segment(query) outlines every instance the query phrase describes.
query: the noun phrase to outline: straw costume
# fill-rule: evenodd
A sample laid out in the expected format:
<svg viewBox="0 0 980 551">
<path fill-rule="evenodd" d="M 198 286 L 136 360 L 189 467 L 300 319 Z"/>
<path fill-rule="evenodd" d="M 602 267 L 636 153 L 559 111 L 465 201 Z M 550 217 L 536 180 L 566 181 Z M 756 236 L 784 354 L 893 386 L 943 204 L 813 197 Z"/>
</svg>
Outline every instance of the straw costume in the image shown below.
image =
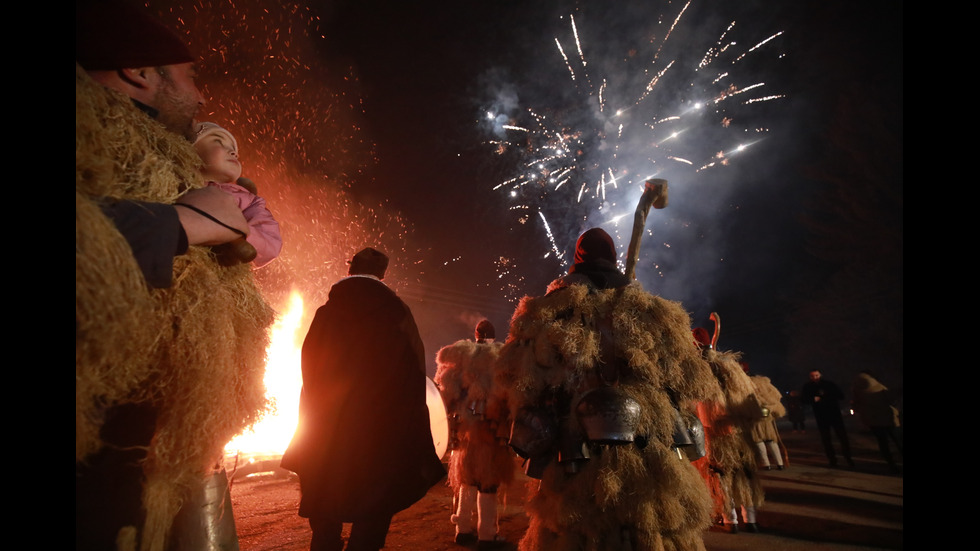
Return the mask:
<svg viewBox="0 0 980 551">
<path fill-rule="evenodd" d="M 774 459 L 779 470 L 784 469 L 785 449 L 780 445 L 781 441 L 777 426 L 776 421 L 785 416 L 787 412 L 781 401 L 781 393 L 772 383 L 769 378 L 761 375 L 750 375 L 756 398 L 764 413 L 752 424 L 750 436 L 758 454 L 759 464 L 762 468 L 767 470 L 771 469 L 770 456 Z"/>
<path fill-rule="evenodd" d="M 852 389 L 854 408 L 862 421 L 873 433 L 877 441 L 880 453 L 887 463 L 891 472 L 896 474 L 900 472 L 900 468 L 890 449 L 890 442 L 894 443 L 899 453 L 903 454 L 903 440 L 901 430 L 901 422 L 899 409 L 895 405 L 896 401 L 890 390 L 873 376 L 869 371 L 863 371 L 854 378 Z"/>
<path fill-rule="evenodd" d="M 493 326 L 486 319 L 477 326 L 475 333 L 476 340 L 461 340 L 438 351 L 436 359 L 437 369 L 434 380 L 439 387 L 449 415 L 453 437 L 452 451 L 449 463 L 449 483 L 456 497 L 456 507 L 451 518 L 456 527 L 456 543 L 481 542 L 493 542 L 498 536 L 497 513 L 498 495 L 506 493 L 506 487 L 514 480 L 514 453 L 506 443 L 510 426 L 510 414 L 506 401 L 506 390 L 493 385 L 499 352 L 503 344 L 494 342 Z M 477 516 L 476 530 L 472 519 L 474 512 Z"/>
<path fill-rule="evenodd" d="M 762 416 L 759 405 L 754 396 L 754 387 L 739 363 L 739 353 L 730 351 L 720 352 L 706 346 L 703 351 L 714 375 L 720 391 L 713 400 L 704 401 L 698 405 L 698 414 L 705 428 L 708 452 L 707 456 L 696 461 L 697 466 L 711 491 L 714 501 L 714 512 L 733 533 L 738 531 L 737 508 L 742 507 L 743 519 L 750 531 L 758 531 L 755 510 L 764 504 L 764 492 L 760 480 L 756 473 L 756 457 L 751 441 L 752 425 Z"/>
<path fill-rule="evenodd" d="M 118 449 L 106 440 L 106 419 L 122 418 L 130 410 L 145 414 L 135 466 L 142 469 L 142 503 L 146 520 L 126 529 L 120 548 L 163 550 L 172 521 L 188 491 L 201 485 L 231 438 L 255 421 L 265 405 L 263 377 L 265 354 L 273 313 L 256 288 L 248 264 L 229 268 L 218 266 L 209 248 L 193 247 L 173 260 L 173 278 L 170 287 L 150 290 L 126 240 L 99 207 L 115 199 L 171 203 L 190 188 L 201 186 L 200 161 L 191 144 L 137 109 L 128 97 L 97 84 L 76 63 L 76 474 Z"/>
<path fill-rule="evenodd" d="M 511 321 L 511 331 L 501 353 L 501 383 L 509 389 L 512 414 L 515 420 L 510 443 L 525 459 L 529 476 L 541 479 L 532 483 L 526 508 L 531 521 L 519 547 L 522 551 L 553 550 L 704 550 L 702 532 L 710 523 L 710 496 L 695 467 L 673 447 L 676 411 L 711 395 L 711 371 L 690 339 L 690 318 L 680 305 L 645 292 L 638 282 L 628 283 L 615 268 L 615 254 L 608 236 L 609 257 L 596 262 L 579 253 L 587 232 L 580 238 L 575 265 L 568 277 L 553 282 L 547 296 L 522 299 Z M 610 435 L 609 440 L 598 440 L 587 428 L 598 417 L 594 410 L 612 406 L 631 419 L 629 435 Z M 536 426 L 541 437 L 518 439 L 520 426 Z"/>
</svg>

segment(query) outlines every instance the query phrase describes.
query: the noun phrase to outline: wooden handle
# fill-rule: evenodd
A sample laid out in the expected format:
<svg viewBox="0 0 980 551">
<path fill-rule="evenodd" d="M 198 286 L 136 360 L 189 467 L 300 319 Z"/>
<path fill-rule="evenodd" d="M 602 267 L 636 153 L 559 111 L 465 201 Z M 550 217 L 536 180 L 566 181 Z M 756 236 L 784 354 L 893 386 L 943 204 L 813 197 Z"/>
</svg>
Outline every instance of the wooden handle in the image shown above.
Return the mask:
<svg viewBox="0 0 980 551">
<path fill-rule="evenodd" d="M 720 335 L 720 326 L 721 328 L 720 316 L 715 312 L 710 313 L 710 319 L 714 321 L 715 326 L 711 341 L 711 349 L 717 349 L 716 345 Z"/>
<path fill-rule="evenodd" d="M 633 228 L 628 249 L 625 274 L 630 280 L 635 279 L 635 268 L 638 261 L 639 250 L 646 219 L 651 206 L 658 209 L 666 208 L 668 200 L 667 190 L 668 186 L 668 181 L 661 179 L 646 180 L 644 189 L 635 211 Z"/>
</svg>

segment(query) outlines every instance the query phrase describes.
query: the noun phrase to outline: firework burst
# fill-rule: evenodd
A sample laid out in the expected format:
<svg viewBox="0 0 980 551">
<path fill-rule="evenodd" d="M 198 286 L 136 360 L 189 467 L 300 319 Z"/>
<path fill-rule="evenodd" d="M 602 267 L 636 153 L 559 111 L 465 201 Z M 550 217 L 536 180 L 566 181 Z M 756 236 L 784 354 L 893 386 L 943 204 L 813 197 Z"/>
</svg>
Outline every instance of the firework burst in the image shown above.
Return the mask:
<svg viewBox="0 0 980 551">
<path fill-rule="evenodd" d="M 488 141 L 504 163 L 517 169 L 494 188 L 509 197 L 519 223 L 540 223 L 550 245 L 544 256 L 555 256 L 558 271 L 568 269 L 570 245 L 581 231 L 593 226 L 613 226 L 632 213 L 645 180 L 656 177 L 671 181 L 672 200 L 704 172 L 728 166 L 767 134 L 752 110 L 784 97 L 770 90 L 755 67 L 754 58 L 778 59 L 781 32 L 758 33 L 750 30 L 739 33 L 737 21 L 698 11 L 693 0 L 682 4 L 665 3 L 661 14 L 626 12 L 610 7 L 596 11 L 575 10 L 557 20 L 558 32 L 539 53 L 541 58 L 562 69 L 563 76 L 550 72 L 557 79 L 547 91 L 543 86 L 522 95 L 533 99 L 535 106 L 488 109 L 485 121 L 495 137 Z"/>
</svg>

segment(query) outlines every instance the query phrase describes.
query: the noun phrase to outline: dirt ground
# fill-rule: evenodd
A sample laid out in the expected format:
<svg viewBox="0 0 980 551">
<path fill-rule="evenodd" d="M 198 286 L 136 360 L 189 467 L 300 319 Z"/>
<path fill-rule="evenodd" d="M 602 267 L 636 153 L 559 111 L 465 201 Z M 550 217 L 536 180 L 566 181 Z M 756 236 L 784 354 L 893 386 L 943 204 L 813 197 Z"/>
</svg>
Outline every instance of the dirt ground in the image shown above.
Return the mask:
<svg viewBox="0 0 980 551">
<path fill-rule="evenodd" d="M 850 423 L 851 443 L 856 464 L 854 468 L 828 468 L 815 426 L 803 434 L 793 433 L 788 425 L 779 427 L 791 461 L 787 470 L 762 472 L 767 502 L 757 513 L 762 532 L 732 534 L 712 528 L 706 531 L 704 539 L 708 551 L 863 551 L 903 549 L 903 476 L 889 475 L 870 433 Z M 266 470 L 259 466 L 238 469 L 231 481 L 232 505 L 240 551 L 304 551 L 309 548 L 310 532 L 307 522 L 297 515 L 300 493 L 298 481 L 292 474 L 278 469 Z M 458 551 L 466 549 L 453 543 L 453 526 L 449 520 L 452 507 L 452 493 L 446 485 L 439 484 L 417 503 L 394 517 L 385 549 L 415 551 Z M 500 533 L 509 542 L 503 551 L 515 551 L 528 523 L 523 508 L 527 485 L 535 482 L 521 475 L 511 489 L 500 512 Z"/>
</svg>

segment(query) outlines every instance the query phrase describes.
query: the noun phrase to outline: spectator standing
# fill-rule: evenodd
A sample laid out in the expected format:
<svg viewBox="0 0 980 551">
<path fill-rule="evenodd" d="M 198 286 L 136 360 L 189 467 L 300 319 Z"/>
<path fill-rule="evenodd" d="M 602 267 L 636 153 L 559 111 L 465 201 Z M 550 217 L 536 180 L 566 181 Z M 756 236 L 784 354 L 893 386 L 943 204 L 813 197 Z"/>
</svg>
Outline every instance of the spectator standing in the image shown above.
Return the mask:
<svg viewBox="0 0 980 551">
<path fill-rule="evenodd" d="M 412 314 L 407 305 L 383 282 L 389 258 L 377 249 L 364 248 L 350 260 L 349 275 L 332 286 L 326 303 L 318 309 L 302 347 L 302 387 L 299 421 L 295 435 L 283 457 L 281 466 L 299 474 L 301 493 L 299 516 L 309 519 L 312 532 L 311 551 L 339 551 L 344 548 L 342 524 L 353 523 L 346 551 L 374 551 L 383 548 L 393 515 L 420 500 L 446 473 L 434 449 L 426 400 L 426 377 L 423 345 Z"/>
<path fill-rule="evenodd" d="M 805 413 L 800 391 L 794 389 L 789 392 L 786 401 L 787 417 L 791 423 L 793 432 L 805 433 Z"/>
<path fill-rule="evenodd" d="M 809 381 L 802 386 L 801 393 L 803 402 L 811 407 L 819 430 L 822 444 L 831 468 L 838 465 L 835 451 L 832 440 L 831 431 L 837 436 L 841 448 L 841 452 L 848 465 L 853 467 L 854 463 L 852 459 L 849 440 L 841 412 L 841 403 L 845 397 L 839 386 L 829 380 L 823 379 L 820 371 L 815 369 L 809 372 Z"/>
</svg>

